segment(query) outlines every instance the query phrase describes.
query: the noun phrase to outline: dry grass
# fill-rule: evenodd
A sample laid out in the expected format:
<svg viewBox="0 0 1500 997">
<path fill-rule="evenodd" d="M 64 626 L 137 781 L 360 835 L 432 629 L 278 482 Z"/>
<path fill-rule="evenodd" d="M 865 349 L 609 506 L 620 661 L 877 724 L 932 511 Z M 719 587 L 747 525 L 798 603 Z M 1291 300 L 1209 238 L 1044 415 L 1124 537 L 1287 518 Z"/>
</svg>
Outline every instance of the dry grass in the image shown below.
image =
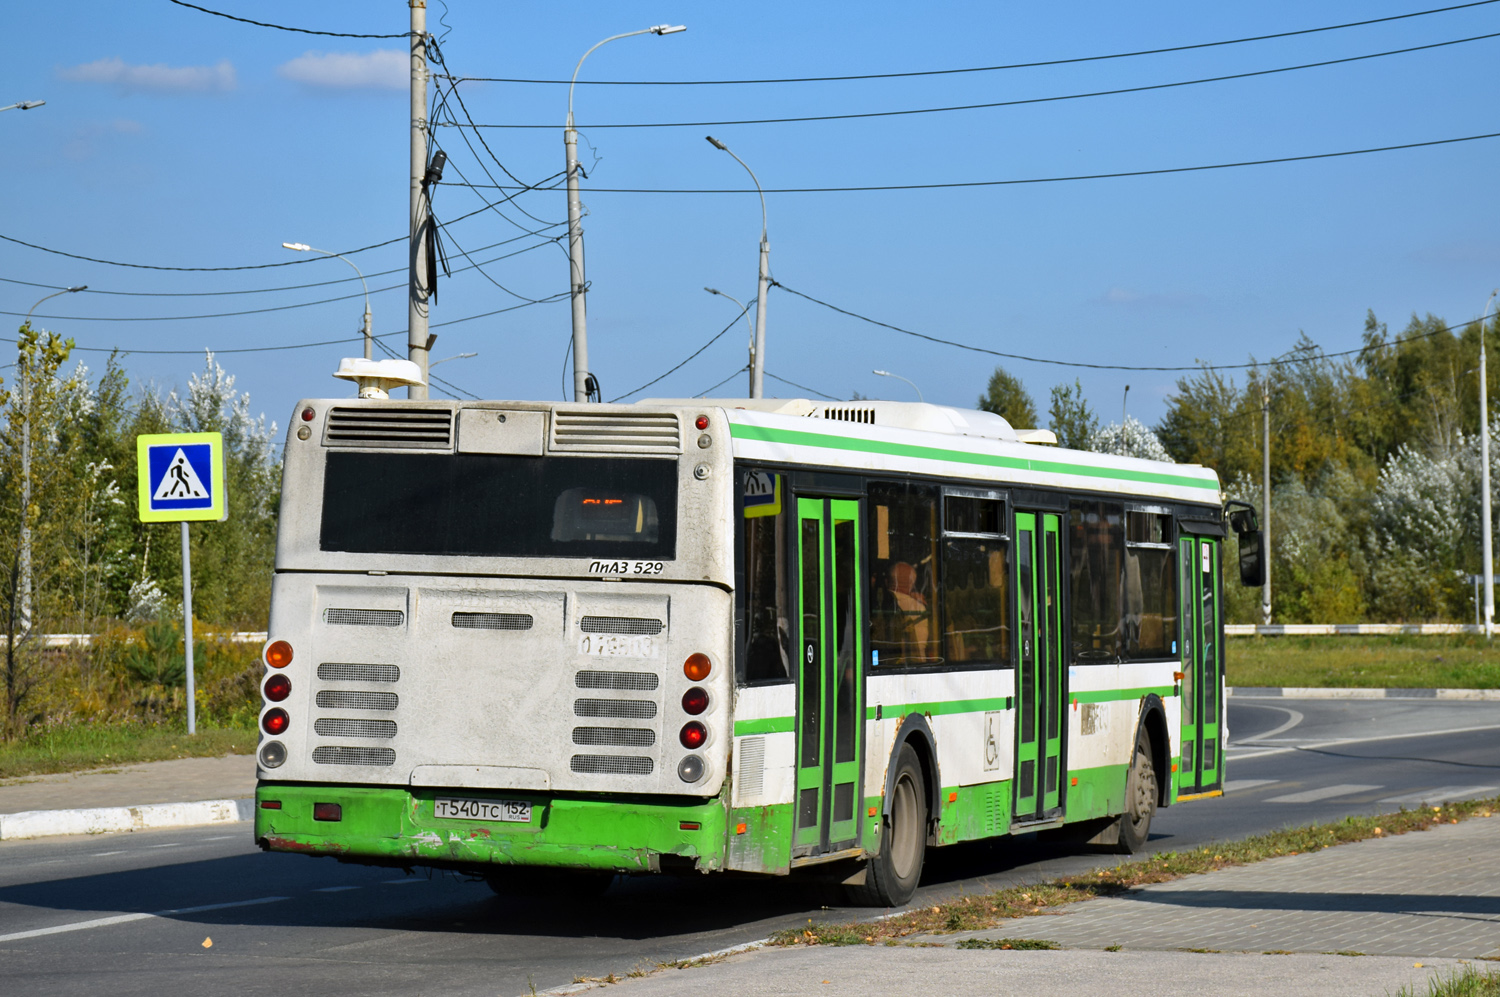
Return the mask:
<svg viewBox="0 0 1500 997">
<path fill-rule="evenodd" d="M 1477 635 L 1401 636 L 1244 637 L 1228 639 L 1225 654 L 1226 674 L 1228 685 L 1357 688 L 1448 688 L 1489 689 L 1500 688 L 1500 647 Z"/>
</svg>

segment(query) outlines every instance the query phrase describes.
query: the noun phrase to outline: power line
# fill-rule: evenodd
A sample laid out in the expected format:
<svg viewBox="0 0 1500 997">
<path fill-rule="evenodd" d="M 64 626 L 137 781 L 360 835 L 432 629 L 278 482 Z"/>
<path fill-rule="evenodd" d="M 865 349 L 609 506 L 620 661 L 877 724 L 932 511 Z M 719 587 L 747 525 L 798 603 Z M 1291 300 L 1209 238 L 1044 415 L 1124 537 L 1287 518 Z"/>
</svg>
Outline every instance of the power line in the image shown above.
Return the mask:
<svg viewBox="0 0 1500 997">
<path fill-rule="evenodd" d="M 809 387 L 789 380 L 774 374 L 767 370 L 766 375 L 778 381 L 803 391 L 806 391 L 832 401 L 844 401 L 844 400 Z"/>
<path fill-rule="evenodd" d="M 693 397 L 704 397 L 729 381 L 750 369 L 750 365 L 748 364 L 739 368 L 727 377 L 714 385 L 692 396 Z"/>
<path fill-rule="evenodd" d="M 1050 183 L 1173 174 L 1344 157 L 1454 144 L 1500 137 L 1499 132 L 1445 139 L 1322 153 L 1191 166 L 1062 176 L 940 183 L 879 185 L 834 187 L 766 188 L 760 193 L 832 193 L 967 188 Z M 756 188 L 589 188 L 589 193 L 664 194 L 740 194 L 757 193 Z"/>
<path fill-rule="evenodd" d="M 736 325 L 739 319 L 745 315 L 748 310 L 747 304 L 728 324 L 697 350 L 675 366 L 661 375 L 641 386 L 625 393 L 611 400 L 611 404 L 620 401 L 657 383 L 678 370 L 705 351 L 715 342 Z"/>
<path fill-rule="evenodd" d="M 963 68 L 834 76 L 757 79 L 667 81 L 577 80 L 578 85 L 595 86 L 693 86 L 742 85 L 853 81 L 976 73 L 1062 65 L 1179 52 L 1284 38 L 1383 23 L 1488 5 L 1497 0 L 1477 0 L 1473 2 L 1391 16 L 1326 26 L 1224 40 L 1142 50 L 1032 62 Z M 469 81 L 532 84 L 565 85 L 572 81 L 559 79 L 498 78 L 485 77 L 450 77 L 455 83 Z"/>
<path fill-rule="evenodd" d="M 289 32 L 334 37 L 364 39 L 393 39 L 410 37 L 410 32 L 391 34 L 371 34 L 336 32 L 307 29 L 257 21 L 209 9 L 179 0 L 168 0 L 168 2 L 204 13 L 242 23 Z"/>
<path fill-rule="evenodd" d="M 937 107 L 790 117 L 709 121 L 598 123 L 581 126 L 591 129 L 621 129 L 736 126 L 836 121 L 920 115 L 989 109 L 1146 92 L 1251 78 L 1351 63 L 1451 46 L 1500 37 L 1498 32 L 1399 49 L 1239 73 L 1123 88 L 1002 101 Z M 478 129 L 555 129 L 555 124 L 482 124 L 473 126 Z"/>
<path fill-rule="evenodd" d="M 1190 366 L 1146 366 L 1092 363 L 1036 357 L 1000 351 L 937 337 L 903 328 L 845 309 L 773 281 L 773 285 L 794 295 L 844 315 L 919 339 L 972 352 L 1020 361 L 1073 368 L 1105 370 L 1160 372 L 1176 372 L 1255 369 L 1307 362 L 1318 359 L 1330 359 L 1364 353 L 1382 348 L 1386 344 L 1369 344 L 1359 348 L 1333 353 L 1320 352 L 1315 355 L 1272 359 L 1267 361 L 1236 364 L 1208 364 L 1200 363 Z M 1407 337 L 1406 342 L 1447 332 L 1446 328 L 1416 337 Z"/>
</svg>

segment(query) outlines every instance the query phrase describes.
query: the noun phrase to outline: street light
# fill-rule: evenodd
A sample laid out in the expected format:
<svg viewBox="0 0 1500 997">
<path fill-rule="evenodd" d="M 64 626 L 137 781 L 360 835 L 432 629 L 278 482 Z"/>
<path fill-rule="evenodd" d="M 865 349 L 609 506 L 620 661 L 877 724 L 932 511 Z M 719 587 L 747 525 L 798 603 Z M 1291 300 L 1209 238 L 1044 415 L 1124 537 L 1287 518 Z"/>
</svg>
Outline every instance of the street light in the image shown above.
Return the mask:
<svg viewBox="0 0 1500 997">
<path fill-rule="evenodd" d="M 354 269 L 359 276 L 364 290 L 365 306 L 363 319 L 364 359 L 372 359 L 372 320 L 367 283 L 360 269 L 351 261 L 339 254 L 321 250 L 302 243 L 283 242 L 281 246 L 289 250 L 301 252 L 313 252 L 329 257 L 335 257 L 344 261 Z"/>
<path fill-rule="evenodd" d="M 876 369 L 871 371 L 874 375 L 897 378 L 904 381 L 913 387 L 916 391 L 919 397 L 919 401 L 926 402 L 919 387 L 911 380 L 903 376 L 888 371 Z"/>
<path fill-rule="evenodd" d="M 0 111 L 13 109 L 28 110 L 45 105 L 46 100 L 38 100 L 36 101 L 22 101 L 4 107 L 0 107 Z"/>
<path fill-rule="evenodd" d="M 32 493 L 31 468 L 31 425 L 29 375 L 25 352 L 18 342 L 18 372 L 20 385 L 22 432 L 21 451 L 22 475 L 22 492 L 19 561 L 20 588 L 19 627 L 23 634 L 29 633 L 31 628 L 32 550 L 29 514 Z M 86 284 L 60 290 L 39 299 L 28 312 L 23 326 L 29 328 L 31 317 L 39 305 L 54 297 L 87 290 Z"/>
<path fill-rule="evenodd" d="M 609 37 L 595 44 L 580 59 L 571 78 L 568 96 L 568 112 L 564 136 L 565 142 L 568 212 L 568 230 L 574 383 L 574 402 L 587 402 L 589 393 L 587 383 L 589 378 L 585 299 L 586 288 L 578 181 L 577 134 L 574 125 L 573 98 L 577 77 L 585 60 L 597 49 L 611 41 L 643 34 L 667 35 L 686 31 L 686 26 L 657 25 L 652 27 Z"/>
<path fill-rule="evenodd" d="M 1489 448 L 1489 431 L 1487 411 L 1487 380 L 1485 334 L 1485 323 L 1496 296 L 1500 293 L 1498 288 L 1491 293 L 1481 316 L 1479 327 L 1480 339 L 1479 371 L 1480 387 L 1480 419 L 1482 482 L 1482 550 L 1484 586 L 1483 630 L 1487 639 L 1493 636 L 1494 598 L 1492 512 Z"/>
<path fill-rule="evenodd" d="M 734 158 L 750 175 L 760 197 L 763 220 L 759 251 L 757 306 L 754 341 L 751 354 L 750 397 L 755 398 L 763 397 L 765 334 L 765 320 L 768 286 L 770 281 L 768 259 L 769 252 L 766 208 L 763 190 L 756 176 L 746 163 L 723 143 L 711 136 L 704 136 L 710 144 Z"/>
<path fill-rule="evenodd" d="M 429 364 L 429 369 L 438 365 L 452 360 L 472 358 L 477 356 L 478 352 L 469 352 L 455 355 L 433 362 Z"/>
<path fill-rule="evenodd" d="M 752 370 L 757 356 L 756 345 L 756 331 L 748 315 L 748 307 L 737 299 L 715 288 L 705 287 L 704 290 L 713 295 L 724 297 L 740 307 L 741 313 L 745 315 L 750 332 L 749 349 Z M 751 389 L 751 397 L 757 397 L 754 393 L 754 381 L 752 372 Z"/>
</svg>

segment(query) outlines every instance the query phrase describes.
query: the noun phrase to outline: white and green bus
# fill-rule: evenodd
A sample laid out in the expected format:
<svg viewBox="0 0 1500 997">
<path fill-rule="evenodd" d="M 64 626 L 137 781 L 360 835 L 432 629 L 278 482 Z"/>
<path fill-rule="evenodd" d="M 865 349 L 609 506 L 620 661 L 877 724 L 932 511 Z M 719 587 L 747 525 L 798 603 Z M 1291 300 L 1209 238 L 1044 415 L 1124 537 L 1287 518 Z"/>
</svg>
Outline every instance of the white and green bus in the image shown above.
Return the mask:
<svg viewBox="0 0 1500 997">
<path fill-rule="evenodd" d="M 1227 517 L 1212 470 L 1055 448 L 1049 433 L 1014 429 L 1000 416 L 923 404 L 786 400 L 665 400 L 629 405 L 339 399 L 301 402 L 288 434 L 263 695 L 255 834 L 262 848 L 375 864 L 440 867 L 482 875 L 500 891 L 564 877 L 602 885 L 617 873 L 736 871 L 783 876 L 807 867 L 845 884 L 854 902 L 897 906 L 912 897 L 928 847 L 1041 830 L 1132 851 L 1144 845 L 1156 807 L 1222 792 L 1225 745 L 1221 547 Z M 1242 578 L 1256 581 L 1254 510 L 1228 516 L 1241 535 Z"/>
</svg>

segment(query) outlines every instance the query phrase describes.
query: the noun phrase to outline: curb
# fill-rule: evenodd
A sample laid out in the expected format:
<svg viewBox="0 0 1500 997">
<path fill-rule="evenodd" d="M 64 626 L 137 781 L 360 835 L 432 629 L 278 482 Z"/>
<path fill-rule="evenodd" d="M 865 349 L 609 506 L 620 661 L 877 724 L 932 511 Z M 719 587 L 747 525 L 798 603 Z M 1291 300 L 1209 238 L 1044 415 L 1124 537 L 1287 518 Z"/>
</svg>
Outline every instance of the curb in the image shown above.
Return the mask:
<svg viewBox="0 0 1500 997">
<path fill-rule="evenodd" d="M 1362 700 L 1371 699 L 1418 699 L 1460 701 L 1500 701 L 1500 689 L 1406 689 L 1291 687 L 1226 687 L 1226 696 L 1246 698 L 1277 698 Z"/>
<path fill-rule="evenodd" d="M 34 811 L 0 815 L 0 840 L 26 839 L 62 835 L 92 834 L 249 821 L 254 817 L 254 800 L 246 798 L 89 809 Z"/>
</svg>

